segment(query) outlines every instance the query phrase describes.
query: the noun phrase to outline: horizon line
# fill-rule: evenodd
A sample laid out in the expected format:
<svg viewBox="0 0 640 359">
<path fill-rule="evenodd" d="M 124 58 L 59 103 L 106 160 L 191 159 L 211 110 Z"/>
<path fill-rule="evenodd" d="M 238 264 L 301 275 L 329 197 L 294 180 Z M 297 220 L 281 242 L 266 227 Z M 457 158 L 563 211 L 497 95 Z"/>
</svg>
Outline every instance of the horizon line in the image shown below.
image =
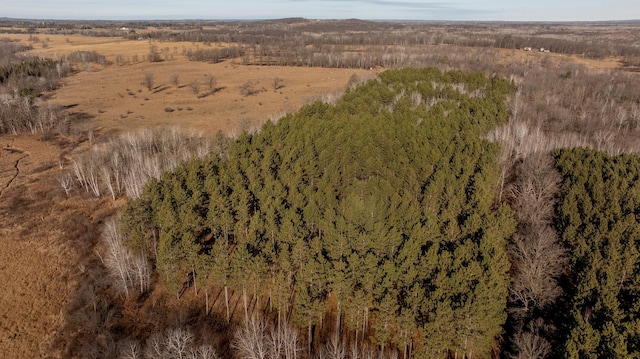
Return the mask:
<svg viewBox="0 0 640 359">
<path fill-rule="evenodd" d="M 535 23 L 556 24 L 579 23 L 623 23 L 636 22 L 640 23 L 640 18 L 630 19 L 588 20 L 502 20 L 498 19 L 494 20 L 458 20 L 436 19 L 421 19 L 361 18 L 310 18 L 302 17 L 252 18 L 146 18 L 132 18 L 120 19 L 114 18 L 110 19 L 72 18 L 44 18 L 14 17 L 2 16 L 0 21 L 45 21 L 58 22 L 62 21 L 77 22 L 147 22 L 152 21 L 163 22 L 182 21 L 193 22 L 197 21 L 208 22 L 239 21 L 267 21 L 290 20 L 297 19 L 311 21 L 352 21 L 391 22 L 427 22 L 450 23 L 513 23 L 528 24 Z"/>
</svg>

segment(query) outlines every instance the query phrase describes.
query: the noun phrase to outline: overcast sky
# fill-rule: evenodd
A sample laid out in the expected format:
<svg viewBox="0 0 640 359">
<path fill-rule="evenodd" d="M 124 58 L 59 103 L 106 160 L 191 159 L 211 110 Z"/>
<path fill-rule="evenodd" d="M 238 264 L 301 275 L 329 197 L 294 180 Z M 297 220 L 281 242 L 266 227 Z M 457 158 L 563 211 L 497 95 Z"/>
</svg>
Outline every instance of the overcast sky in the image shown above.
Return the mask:
<svg viewBox="0 0 640 359">
<path fill-rule="evenodd" d="M 640 19 L 640 0 L 460 0 L 454 1 L 382 0 L 209 0 L 59 0 L 0 0 L 0 17 L 44 19 L 100 19 L 113 20 L 136 19 L 267 19 L 291 17 L 302 17 L 312 19 L 342 19 L 346 18 L 404 20 L 472 20 L 484 21 L 493 20 L 516 21 L 584 21 Z"/>
</svg>

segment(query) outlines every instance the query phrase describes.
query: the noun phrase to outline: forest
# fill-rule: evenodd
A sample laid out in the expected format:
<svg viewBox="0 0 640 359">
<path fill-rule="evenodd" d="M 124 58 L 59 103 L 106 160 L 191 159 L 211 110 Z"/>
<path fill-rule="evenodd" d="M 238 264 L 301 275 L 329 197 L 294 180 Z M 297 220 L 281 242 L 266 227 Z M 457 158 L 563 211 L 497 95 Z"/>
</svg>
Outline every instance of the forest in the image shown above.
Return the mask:
<svg viewBox="0 0 640 359">
<path fill-rule="evenodd" d="M 505 321 L 509 263 L 505 244 L 515 227 L 515 220 L 509 208 L 496 202 L 499 171 L 496 145 L 479 136 L 506 120 L 505 98 L 514 90 L 507 80 L 456 71 L 444 73 L 430 68 L 386 71 L 380 77 L 347 92 L 335 106 L 317 102 L 301 109 L 298 113 L 264 125 L 256 135 L 244 134 L 223 154 L 187 162 L 147 185 L 141 197 L 127 203 L 121 218 L 122 238 L 128 247 L 148 258 L 157 270 L 159 280 L 178 296 L 187 281 L 196 292 L 221 288 L 241 293 L 245 320 L 257 310 L 268 310 L 278 322 L 291 323 L 307 332 L 308 347 L 314 352 L 313 337 L 332 327 L 341 338 L 347 332 L 357 346 L 368 340 L 379 345 L 383 354 L 387 347 L 415 357 L 435 357 L 455 352 L 467 356 L 488 356 Z M 141 289 L 133 279 L 120 285 L 127 291 Z M 335 314 L 331 324 L 321 320 L 329 311 Z"/>
<path fill-rule="evenodd" d="M 640 158 L 636 155 L 609 156 L 592 150 L 575 148 L 571 150 L 560 150 L 555 153 L 556 165 L 562 176 L 563 196 L 558 209 L 558 230 L 561 242 L 569 251 L 565 284 L 566 310 L 562 312 L 563 331 L 562 350 L 568 358 L 620 358 L 637 356 L 640 349 L 639 304 L 638 272 L 640 241 Z"/>
<path fill-rule="evenodd" d="M 49 99 L 51 91 L 60 87 L 63 83 L 63 79 L 73 73 L 72 68 L 74 64 L 83 63 L 106 63 L 104 57 L 94 52 L 84 51 L 76 51 L 67 55 L 54 59 L 26 54 L 24 52 L 33 49 L 33 45 L 26 45 L 18 41 L 7 38 L 0 38 L 0 112 L 0 134 L 39 133 L 54 131 L 60 133 L 67 133 L 70 125 L 68 120 L 59 105 Z"/>
</svg>

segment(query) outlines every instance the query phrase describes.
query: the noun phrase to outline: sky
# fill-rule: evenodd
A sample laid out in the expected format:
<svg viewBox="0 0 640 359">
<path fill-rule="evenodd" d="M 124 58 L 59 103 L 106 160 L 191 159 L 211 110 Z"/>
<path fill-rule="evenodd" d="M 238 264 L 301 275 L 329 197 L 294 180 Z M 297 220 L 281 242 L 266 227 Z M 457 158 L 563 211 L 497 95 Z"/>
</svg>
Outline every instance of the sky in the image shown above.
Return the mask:
<svg viewBox="0 0 640 359">
<path fill-rule="evenodd" d="M 292 17 L 302 17 L 310 19 L 339 19 L 354 18 L 370 20 L 442 20 L 465 21 L 595 21 L 640 19 L 640 0 L 458 0 L 450 1 L 388 0 L 216 0 L 52 0 L 0 0 L 0 17 L 39 19 L 108 20 L 189 19 L 272 19 Z"/>
</svg>

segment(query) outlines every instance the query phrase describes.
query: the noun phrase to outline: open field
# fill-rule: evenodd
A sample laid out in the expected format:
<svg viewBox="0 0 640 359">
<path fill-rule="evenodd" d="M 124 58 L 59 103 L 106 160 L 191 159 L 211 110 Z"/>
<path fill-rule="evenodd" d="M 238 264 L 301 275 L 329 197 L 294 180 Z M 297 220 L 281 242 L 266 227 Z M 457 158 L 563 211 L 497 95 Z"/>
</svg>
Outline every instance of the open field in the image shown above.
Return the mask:
<svg viewBox="0 0 640 359">
<path fill-rule="evenodd" d="M 102 142 L 119 133 L 156 126 L 177 126 L 209 134 L 219 131 L 230 134 L 257 128 L 266 120 L 277 118 L 317 99 L 335 99 L 348 85 L 354 76 L 361 80 L 373 77 L 383 69 L 244 65 L 241 59 L 228 59 L 215 64 L 187 60 L 184 51 L 229 45 L 226 43 L 198 43 L 189 41 L 127 40 L 120 37 L 97 37 L 81 35 L 36 34 L 38 43 L 29 34 L 9 34 L 0 36 L 15 39 L 34 46 L 30 53 L 50 58 L 59 58 L 77 51 L 94 51 L 106 57 L 107 64 L 75 63 L 73 75 L 63 79 L 63 85 L 44 96 L 63 107 L 70 121 L 70 129 L 65 133 L 0 135 L 0 276 L 4 281 L 0 296 L 0 352 L 14 358 L 64 357 L 64 354 L 48 351 L 55 336 L 65 325 L 71 299 L 85 276 L 86 266 L 97 263 L 94 248 L 101 224 L 122 206 L 123 200 L 112 201 L 82 193 L 68 198 L 57 180 L 72 167 L 72 160 L 90 148 L 94 142 Z M 604 72 L 621 68 L 623 60 L 618 56 L 595 58 L 573 54 L 528 52 L 518 49 L 481 49 L 459 45 L 430 45 L 420 45 L 425 52 L 450 51 L 476 53 L 488 62 L 506 67 L 519 63 L 542 63 L 545 58 L 550 64 L 568 64 Z M 154 45 L 163 56 L 163 61 L 151 62 L 144 60 Z M 248 84 L 256 91 L 253 95 L 243 95 L 240 89 Z M 150 89 L 144 83 L 147 74 L 153 79 Z M 209 87 L 209 78 L 215 78 L 214 86 Z M 273 88 L 276 78 L 282 87 Z M 171 77 L 177 75 L 177 86 Z"/>
<path fill-rule="evenodd" d="M 91 120 L 80 127 L 86 130 L 92 129 L 107 132 L 113 130 L 129 130 L 152 125 L 175 125 L 203 131 L 240 131 L 239 124 L 246 130 L 259 125 L 265 120 L 279 117 L 315 100 L 336 95 L 347 86 L 350 77 L 354 75 L 365 78 L 372 75 L 371 71 L 354 69 L 306 68 L 273 66 L 268 67 L 239 65 L 237 60 L 228 60 L 217 64 L 189 61 L 182 54 L 182 47 L 195 48 L 194 44 L 139 41 L 125 41 L 120 38 L 67 37 L 52 35 L 47 49 L 35 49 L 34 53 L 53 58 L 77 51 L 94 51 L 105 56 L 109 64 L 105 66 L 90 64 L 66 80 L 64 86 L 50 96 L 57 103 L 71 108 L 69 114 L 79 113 Z M 173 59 L 157 62 L 141 61 L 151 46 L 171 49 Z M 251 82 L 257 93 L 249 96 L 243 96 L 240 91 L 241 85 Z M 141 60 L 118 66 L 115 61 L 118 55 L 130 59 L 136 56 Z M 146 73 L 153 76 L 153 87 L 150 91 L 142 84 Z M 209 77 L 215 77 L 214 94 L 208 86 Z M 278 77 L 281 81 L 281 87 L 274 91 L 273 82 Z M 199 94 L 195 94 L 192 85 L 195 81 L 199 86 Z M 178 86 L 170 80 L 173 75 L 178 75 Z M 21 35 L 21 40 L 28 41 L 28 36 Z"/>
<path fill-rule="evenodd" d="M 72 77 L 62 89 L 58 90 L 52 98 L 57 102 L 67 106 L 78 104 L 71 110 L 86 114 L 94 118 L 89 122 L 98 129 L 128 130 L 153 125 L 175 125 L 207 131 L 221 130 L 225 132 L 236 130 L 239 123 L 243 123 L 248 129 L 270 118 L 277 118 L 298 108 L 303 104 L 336 93 L 345 87 L 351 74 L 368 75 L 364 70 L 321 69 L 245 66 L 238 66 L 231 60 L 216 64 L 196 63 L 183 60 L 174 60 L 161 63 L 126 65 L 121 67 L 111 66 L 97 72 L 84 72 Z M 240 92 L 240 87 L 250 81 L 260 93 L 244 97 Z M 155 84 L 151 92 L 141 84 L 146 73 L 153 74 Z M 216 85 L 215 93 L 211 94 L 206 84 L 210 76 L 215 77 Z M 283 87 L 275 91 L 270 83 L 277 78 L 282 79 Z M 200 92 L 197 97 L 190 86 L 195 81 L 199 82 Z M 180 84 L 176 87 L 172 85 L 170 77 L 176 73 L 179 77 Z"/>
</svg>

